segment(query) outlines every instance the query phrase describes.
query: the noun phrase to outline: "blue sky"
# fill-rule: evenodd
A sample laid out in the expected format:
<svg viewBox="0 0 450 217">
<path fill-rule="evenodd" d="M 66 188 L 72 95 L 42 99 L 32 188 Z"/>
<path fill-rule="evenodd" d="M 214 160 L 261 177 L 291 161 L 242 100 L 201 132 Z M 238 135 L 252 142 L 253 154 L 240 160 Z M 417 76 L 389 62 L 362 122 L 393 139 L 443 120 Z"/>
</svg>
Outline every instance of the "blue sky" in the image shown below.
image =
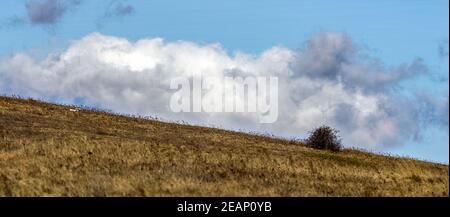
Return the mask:
<svg viewBox="0 0 450 217">
<path fill-rule="evenodd" d="M 364 52 L 383 61 L 388 66 L 394 66 L 409 62 L 416 58 L 422 58 L 428 69 L 430 74 L 403 83 L 405 93 L 427 91 L 437 96 L 445 97 L 444 92 L 448 93 L 448 50 L 449 2 L 445 0 L 415 0 L 403 1 L 399 0 L 371 1 L 364 0 L 346 1 L 324 1 L 250 0 L 246 1 L 238 0 L 216 1 L 199 0 L 189 1 L 154 0 L 144 1 L 82 1 L 78 5 L 68 8 L 57 22 L 49 24 L 34 24 L 26 23 L 27 10 L 25 6 L 27 1 L 5 0 L 0 8 L 0 57 L 6 57 L 18 52 L 29 52 L 36 56 L 46 56 L 49 52 L 65 49 L 71 41 L 79 39 L 93 32 L 98 32 L 105 35 L 123 37 L 131 41 L 147 38 L 160 37 L 169 42 L 178 40 L 191 41 L 200 44 L 219 43 L 230 54 L 240 51 L 255 55 L 276 45 L 281 45 L 294 50 L 303 46 L 306 40 L 314 34 L 320 32 L 344 32 L 351 36 L 354 42 L 359 45 Z M 449 163 L 449 138 L 448 127 L 433 126 L 426 129 L 419 141 L 407 141 L 404 145 L 389 148 L 383 151 L 395 154 L 412 156 L 418 158 Z M 132 6 L 133 10 L 128 14 L 113 16 L 107 16 L 108 5 L 119 4 Z M 25 20 L 23 24 L 10 24 L 13 17 Z M 440 55 L 439 50 L 440 46 L 446 50 L 447 56 Z"/>
</svg>

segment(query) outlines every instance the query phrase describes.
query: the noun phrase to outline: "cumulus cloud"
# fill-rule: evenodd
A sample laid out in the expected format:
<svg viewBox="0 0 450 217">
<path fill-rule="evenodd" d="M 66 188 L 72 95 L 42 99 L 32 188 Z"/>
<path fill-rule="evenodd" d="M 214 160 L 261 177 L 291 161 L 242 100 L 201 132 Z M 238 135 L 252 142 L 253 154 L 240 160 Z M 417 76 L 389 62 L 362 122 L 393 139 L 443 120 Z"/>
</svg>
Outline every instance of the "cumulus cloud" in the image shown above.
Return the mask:
<svg viewBox="0 0 450 217">
<path fill-rule="evenodd" d="M 112 19 L 125 17 L 133 15 L 136 11 L 134 7 L 130 3 L 129 5 L 126 1 L 120 0 L 113 0 L 111 1 L 110 1 L 103 15 L 96 21 L 98 29 L 99 28 L 101 28 L 104 24 Z"/>
<path fill-rule="evenodd" d="M 425 107 L 421 111 L 425 112 L 422 116 L 425 120 L 427 122 L 433 123 L 439 126 L 444 126 L 448 127 L 449 123 L 449 96 L 444 94 L 440 98 L 430 94 L 430 93 L 419 92 L 417 95 L 421 106 Z"/>
<path fill-rule="evenodd" d="M 426 73 L 427 69 L 422 59 L 418 58 L 409 63 L 404 64 L 387 69 L 380 60 L 363 55 L 348 35 L 340 33 L 320 33 L 307 42 L 306 48 L 296 54 L 296 59 L 293 69 L 297 76 L 307 76 L 313 78 L 332 80 L 339 80 L 348 88 L 361 88 L 362 91 L 384 91 L 392 88 L 398 85 L 400 81 L 422 74 Z"/>
<path fill-rule="evenodd" d="M 30 0 L 25 4 L 26 8 L 28 17 L 31 24 L 54 24 L 60 20 L 60 19 L 69 8 L 75 6 L 79 4 L 81 0 Z"/>
<path fill-rule="evenodd" d="M 123 2 L 113 2 L 108 9 L 107 8 L 106 15 L 107 17 L 111 17 L 115 16 L 120 17 L 132 15 L 135 11 L 134 7 L 133 6 L 128 4 L 124 4 Z"/>
<path fill-rule="evenodd" d="M 412 138 L 417 138 L 423 125 L 439 123 L 448 126 L 448 95 L 444 100 L 431 96 L 406 96 L 396 92 L 402 81 L 426 73 L 427 69 L 422 60 L 418 59 L 398 66 L 385 66 L 381 61 L 363 54 L 348 35 L 339 33 L 320 33 L 312 36 L 303 48 L 293 50 L 283 47 L 274 47 L 256 55 L 241 53 L 230 55 L 218 44 L 200 45 L 191 42 L 181 41 L 167 43 L 159 38 L 143 39 L 132 43 L 126 39 L 94 33 L 72 43 L 64 52 L 51 54 L 43 60 L 38 60 L 25 53 L 16 54 L 0 61 L 0 93 L 27 96 L 53 101 L 61 101 L 99 107 L 121 113 L 158 116 L 168 120 L 183 120 L 195 124 L 212 125 L 230 129 L 266 132 L 281 136 L 303 136 L 311 129 L 325 123 L 340 130 L 345 144 L 351 146 L 374 148 L 401 144 Z M 191 77 L 193 73 L 201 73 L 206 76 L 215 76 L 222 80 L 226 76 L 276 76 L 279 80 L 279 120 L 272 124 L 260 124 L 257 120 L 257 115 L 250 113 L 172 113 L 169 108 L 169 101 L 174 91 L 169 88 L 172 79 L 180 76 Z"/>
<path fill-rule="evenodd" d="M 38 25 L 53 25 L 59 22 L 66 12 L 70 9 L 80 4 L 82 0 L 28 0 L 25 4 L 26 14 L 20 16 L 15 14 L 6 21 L 7 26 L 15 27 L 16 26 L 21 26 L 25 24 Z"/>
</svg>

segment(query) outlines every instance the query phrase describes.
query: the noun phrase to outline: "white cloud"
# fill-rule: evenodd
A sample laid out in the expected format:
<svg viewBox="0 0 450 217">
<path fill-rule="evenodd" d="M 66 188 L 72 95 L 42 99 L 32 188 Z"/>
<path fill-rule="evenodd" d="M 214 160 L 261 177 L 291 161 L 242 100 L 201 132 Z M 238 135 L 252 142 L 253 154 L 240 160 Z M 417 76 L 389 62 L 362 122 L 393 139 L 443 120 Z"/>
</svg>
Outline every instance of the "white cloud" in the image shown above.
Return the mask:
<svg viewBox="0 0 450 217">
<path fill-rule="evenodd" d="M 419 59 L 411 63 L 387 69 L 378 60 L 368 57 L 363 60 L 359 58 L 361 54 L 348 35 L 337 33 L 321 33 L 313 36 L 307 43 L 306 47 L 299 50 L 293 50 L 282 47 L 274 47 L 256 56 L 240 53 L 230 56 L 217 44 L 203 45 L 182 41 L 166 43 L 160 38 L 145 39 L 133 42 L 120 38 L 93 33 L 71 44 L 65 52 L 49 55 L 45 60 L 39 61 L 25 53 L 20 53 L 0 61 L 0 92 L 4 94 L 16 94 L 49 100 L 77 103 L 108 109 L 122 113 L 157 116 L 170 120 L 184 120 L 194 124 L 213 125 L 231 129 L 241 129 L 270 133 L 283 136 L 304 136 L 309 130 L 325 123 L 339 129 L 346 145 L 372 148 L 400 144 L 418 134 L 421 126 L 421 106 L 416 106 L 415 98 L 401 98 L 390 90 L 401 81 L 416 76 L 427 70 Z M 169 101 L 174 91 L 170 90 L 170 79 L 181 76 L 191 76 L 193 72 L 222 78 L 226 75 L 243 76 L 277 76 L 279 80 L 279 118 L 275 124 L 259 124 L 255 114 L 239 113 L 172 113 L 169 108 Z M 448 127 L 448 96 L 445 103 L 439 103 L 430 99 L 430 106 L 439 105 L 439 115 L 446 114 Z"/>
</svg>

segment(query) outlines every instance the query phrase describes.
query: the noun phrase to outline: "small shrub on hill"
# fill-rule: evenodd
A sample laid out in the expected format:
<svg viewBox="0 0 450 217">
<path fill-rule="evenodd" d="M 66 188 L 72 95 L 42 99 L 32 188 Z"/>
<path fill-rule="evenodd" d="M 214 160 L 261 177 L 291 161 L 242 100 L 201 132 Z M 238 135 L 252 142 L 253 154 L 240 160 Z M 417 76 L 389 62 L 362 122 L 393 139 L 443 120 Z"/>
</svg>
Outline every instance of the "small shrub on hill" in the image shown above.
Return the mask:
<svg viewBox="0 0 450 217">
<path fill-rule="evenodd" d="M 310 134 L 310 135 L 306 140 L 306 144 L 311 147 L 313 148 L 327 150 L 336 151 L 340 151 L 342 148 L 341 140 L 338 134 L 339 131 L 328 126 L 322 126 L 313 130 Z"/>
</svg>

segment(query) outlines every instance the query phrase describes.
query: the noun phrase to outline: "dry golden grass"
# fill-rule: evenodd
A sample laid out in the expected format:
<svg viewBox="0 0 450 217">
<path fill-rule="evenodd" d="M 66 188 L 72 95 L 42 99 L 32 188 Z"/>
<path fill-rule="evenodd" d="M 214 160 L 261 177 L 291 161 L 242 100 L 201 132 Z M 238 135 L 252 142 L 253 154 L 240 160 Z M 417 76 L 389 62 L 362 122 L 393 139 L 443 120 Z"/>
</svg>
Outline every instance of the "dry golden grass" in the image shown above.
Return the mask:
<svg viewBox="0 0 450 217">
<path fill-rule="evenodd" d="M 289 141 L 210 128 L 181 125 L 121 116 L 86 110 L 71 112 L 68 107 L 38 102 L 33 100 L 23 100 L 0 97 L 0 196 L 7 196 L 449 196 L 449 166 L 410 159 L 384 156 L 353 150 L 345 150 L 339 153 L 310 149 L 297 142 Z"/>
</svg>

